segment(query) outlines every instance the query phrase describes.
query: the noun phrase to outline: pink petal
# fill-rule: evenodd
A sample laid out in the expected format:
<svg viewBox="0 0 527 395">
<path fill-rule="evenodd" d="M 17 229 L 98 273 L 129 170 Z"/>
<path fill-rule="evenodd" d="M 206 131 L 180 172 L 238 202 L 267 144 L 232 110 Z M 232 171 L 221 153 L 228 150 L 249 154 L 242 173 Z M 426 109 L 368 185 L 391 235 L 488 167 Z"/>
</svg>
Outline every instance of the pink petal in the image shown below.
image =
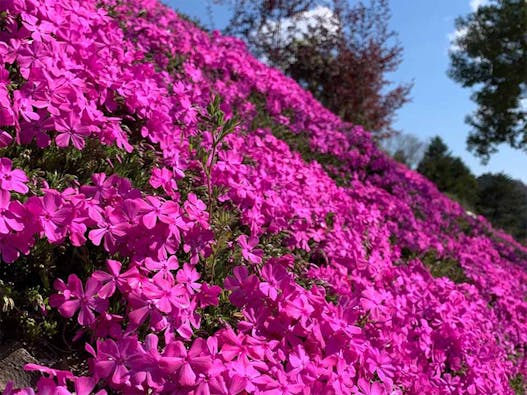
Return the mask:
<svg viewBox="0 0 527 395">
<path fill-rule="evenodd" d="M 186 362 L 181 368 L 178 375 L 179 383 L 184 386 L 191 386 L 195 384 L 196 380 L 196 376 L 190 365 Z"/>
<path fill-rule="evenodd" d="M 65 301 L 58 309 L 61 314 L 62 315 L 67 318 L 71 318 L 79 308 L 80 304 L 79 300 L 74 299 L 76 300 L 73 300 Z"/>
<path fill-rule="evenodd" d="M 70 138 L 70 134 L 66 133 L 60 133 L 55 137 L 56 145 L 59 147 L 67 147 L 69 144 Z"/>
<path fill-rule="evenodd" d="M 99 246 L 101 243 L 102 238 L 103 238 L 107 231 L 106 229 L 95 229 L 90 231 L 88 236 L 94 245 Z"/>
<path fill-rule="evenodd" d="M 142 221 L 144 225 L 147 229 L 153 229 L 155 226 L 157 221 L 157 217 L 156 213 L 152 211 L 151 213 L 146 214 L 142 217 Z"/>
</svg>

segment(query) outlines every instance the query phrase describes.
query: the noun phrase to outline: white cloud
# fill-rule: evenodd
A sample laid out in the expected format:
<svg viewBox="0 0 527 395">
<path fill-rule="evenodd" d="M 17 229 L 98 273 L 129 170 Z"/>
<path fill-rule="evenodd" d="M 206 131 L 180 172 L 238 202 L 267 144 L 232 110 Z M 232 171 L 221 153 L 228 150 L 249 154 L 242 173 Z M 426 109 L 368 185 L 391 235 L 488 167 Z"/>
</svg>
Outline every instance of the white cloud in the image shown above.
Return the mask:
<svg viewBox="0 0 527 395">
<path fill-rule="evenodd" d="M 468 29 L 464 28 L 447 34 L 449 45 L 449 51 L 454 52 L 460 49 L 456 42 L 460 38 L 466 35 Z M 473 12 L 477 11 L 479 7 L 489 4 L 489 0 L 470 0 L 469 6 Z"/>
<path fill-rule="evenodd" d="M 476 11 L 479 7 L 488 3 L 488 0 L 470 0 L 470 6 L 472 10 L 472 11 Z"/>
<path fill-rule="evenodd" d="M 271 21 L 262 27 L 259 34 L 264 37 L 272 33 L 279 32 L 278 37 L 281 41 L 286 42 L 292 39 L 300 39 L 312 29 L 324 28 L 329 34 L 333 34 L 337 32 L 339 27 L 340 22 L 330 8 L 323 6 L 319 6 L 314 9 L 299 13 L 289 18 L 284 18 L 278 21 Z"/>
<path fill-rule="evenodd" d="M 272 46 L 281 47 L 288 45 L 291 41 L 296 39 L 300 40 L 312 31 L 321 31 L 325 30 L 325 34 L 331 35 L 337 33 L 340 26 L 340 22 L 331 9 L 324 6 L 317 6 L 316 8 L 303 12 L 298 13 L 290 18 L 285 18 L 275 21 L 270 21 L 258 30 L 252 32 L 253 36 L 265 43 Z M 270 62 L 264 54 L 259 60 L 267 64 Z M 293 62 L 294 58 L 289 60 Z"/>
<path fill-rule="evenodd" d="M 525 98 L 520 99 L 519 104 L 519 111 L 523 112 L 527 112 L 527 97 Z"/>
<path fill-rule="evenodd" d="M 467 28 L 461 28 L 463 29 L 456 30 L 453 32 L 447 34 L 450 45 L 449 50 L 454 52 L 459 50 L 461 48 L 457 45 L 456 41 L 466 35 L 466 34 L 468 30 Z"/>
</svg>

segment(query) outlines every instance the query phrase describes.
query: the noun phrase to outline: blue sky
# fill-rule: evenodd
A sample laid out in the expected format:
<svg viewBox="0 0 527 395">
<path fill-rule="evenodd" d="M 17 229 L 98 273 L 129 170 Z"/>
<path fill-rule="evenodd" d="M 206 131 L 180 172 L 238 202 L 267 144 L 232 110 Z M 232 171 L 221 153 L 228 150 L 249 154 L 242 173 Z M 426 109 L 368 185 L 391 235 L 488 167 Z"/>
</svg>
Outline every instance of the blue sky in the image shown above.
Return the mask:
<svg viewBox="0 0 527 395">
<path fill-rule="evenodd" d="M 464 122 L 465 116 L 474 111 L 476 107 L 470 100 L 470 90 L 462 88 L 447 77 L 448 64 L 449 34 L 454 33 L 454 21 L 456 17 L 471 12 L 473 6 L 482 0 L 390 0 L 392 16 L 390 23 L 391 28 L 398 33 L 400 41 L 404 49 L 403 60 L 397 71 L 389 77 L 394 82 L 414 82 L 411 94 L 412 101 L 399 110 L 396 124 L 396 128 L 406 133 L 413 133 L 424 141 L 435 135 L 440 135 L 456 156 L 460 156 L 476 175 L 486 172 L 503 172 L 527 183 L 527 154 L 504 146 L 500 147 L 500 151 L 492 156 L 488 164 L 484 167 L 478 159 L 466 150 L 466 138 L 470 129 Z M 212 0 L 165 0 L 165 3 L 189 15 L 200 19 L 206 26 L 221 29 L 228 23 L 230 14 L 226 8 L 211 5 L 212 14 L 207 11 L 207 6 Z"/>
</svg>

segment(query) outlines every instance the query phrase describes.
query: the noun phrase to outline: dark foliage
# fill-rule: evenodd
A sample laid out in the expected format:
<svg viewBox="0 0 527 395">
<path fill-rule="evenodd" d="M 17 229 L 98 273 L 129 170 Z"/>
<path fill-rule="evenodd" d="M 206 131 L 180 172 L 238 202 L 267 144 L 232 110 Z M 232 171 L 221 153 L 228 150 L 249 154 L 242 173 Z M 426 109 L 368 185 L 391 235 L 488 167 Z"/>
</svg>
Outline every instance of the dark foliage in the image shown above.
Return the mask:
<svg viewBox="0 0 527 395">
<path fill-rule="evenodd" d="M 525 104 L 527 97 L 527 3 L 523 0 L 494 0 L 490 4 L 479 7 L 477 11 L 457 20 L 456 24 L 458 31 L 465 32 L 456 39 L 455 48 L 451 52 L 451 66 L 449 72 L 450 77 L 465 87 L 476 89 L 472 95 L 472 99 L 478 106 L 476 112 L 467 117 L 467 123 L 473 128 L 467 140 L 469 148 L 484 161 L 488 161 L 490 155 L 496 152 L 499 144 L 504 143 L 527 151 L 527 110 Z"/>
<path fill-rule="evenodd" d="M 527 241 L 527 186 L 520 181 L 512 179 L 508 176 L 504 174 L 493 174 L 487 173 L 478 177 L 479 191 L 479 200 L 477 206 L 477 211 L 488 219 L 495 227 L 503 229 L 521 241 Z"/>
<path fill-rule="evenodd" d="M 439 190 L 448 194 L 469 209 L 473 209 L 477 200 L 478 194 L 478 185 L 477 180 L 460 158 L 453 156 L 446 145 L 440 137 L 437 136 L 433 138 L 417 168 L 418 171 L 436 184 Z"/>
</svg>

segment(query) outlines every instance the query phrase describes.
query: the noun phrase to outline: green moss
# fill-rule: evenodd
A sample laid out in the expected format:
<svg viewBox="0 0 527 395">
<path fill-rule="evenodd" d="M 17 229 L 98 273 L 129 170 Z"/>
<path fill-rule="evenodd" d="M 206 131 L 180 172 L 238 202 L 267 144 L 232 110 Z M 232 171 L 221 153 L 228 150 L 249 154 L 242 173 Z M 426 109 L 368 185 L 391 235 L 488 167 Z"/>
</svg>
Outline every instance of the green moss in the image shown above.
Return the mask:
<svg viewBox="0 0 527 395">
<path fill-rule="evenodd" d="M 0 314 L 0 331 L 6 339 L 16 339 L 27 343 L 29 347 L 38 347 L 39 342 L 43 339 L 48 339 L 58 345 L 62 344 L 62 338 L 56 336 L 63 332 L 66 324 L 59 316 L 57 312 L 49 307 L 48 300 L 49 295 L 55 293 L 53 286 L 55 279 L 60 278 L 64 279 L 71 273 L 75 273 L 82 279 L 86 279 L 94 270 L 103 268 L 108 255 L 102 248 L 90 244 L 80 247 L 74 247 L 68 242 L 58 245 L 49 244 L 46 239 L 39 239 L 31 250 L 29 255 L 21 257 L 12 264 L 1 263 L 0 268 L 0 306 L 4 310 Z"/>
<path fill-rule="evenodd" d="M 516 375 L 510 378 L 509 382 L 512 390 L 513 390 L 515 395 L 526 395 L 527 393 L 527 381 L 523 375 L 519 374 Z"/>
<path fill-rule="evenodd" d="M 194 337 L 205 337 L 209 336 L 228 325 L 234 328 L 243 316 L 241 312 L 233 305 L 229 301 L 229 291 L 223 291 L 219 297 L 219 302 L 217 306 L 209 306 L 203 309 L 198 310 L 202 319 L 200 327 L 194 334 Z"/>
<path fill-rule="evenodd" d="M 134 186 L 147 191 L 151 189 L 148 183 L 151 168 L 157 163 L 157 159 L 154 147 L 144 144 L 136 144 L 132 153 L 128 153 L 112 145 L 103 145 L 97 140 L 89 137 L 83 150 L 79 150 L 73 147 L 60 148 L 53 144 L 44 149 L 38 148 L 35 143 L 27 145 L 12 145 L 0 150 L 0 157 L 7 157 L 11 159 L 14 167 L 24 170 L 33 183 L 30 183 L 31 193 L 38 194 L 40 186 L 46 181 L 50 187 L 59 190 L 78 184 L 83 185 L 91 182 L 91 178 L 94 173 L 116 174 L 122 177 L 130 179 Z"/>
<path fill-rule="evenodd" d="M 438 257 L 436 251 L 428 251 L 421 259 L 422 263 L 427 267 L 428 267 L 433 277 L 446 277 L 456 283 L 468 283 L 469 281 L 465 274 L 463 269 L 458 261 L 449 257 Z"/>
<path fill-rule="evenodd" d="M 333 180 L 340 186 L 344 186 L 349 185 L 350 179 L 350 173 L 343 167 L 342 160 L 331 154 L 320 152 L 313 148 L 309 134 L 306 132 L 295 133 L 287 127 L 277 122 L 267 111 L 265 98 L 260 94 L 254 93 L 248 98 L 256 107 L 256 115 L 252 121 L 250 127 L 251 130 L 262 129 L 268 129 L 277 138 L 285 142 L 289 146 L 291 150 L 299 153 L 305 162 L 309 163 L 315 161 L 319 163 Z M 288 110 L 284 113 L 288 114 Z"/>
<path fill-rule="evenodd" d="M 334 226 L 336 215 L 334 212 L 328 212 L 325 217 L 324 219 L 327 226 L 329 230 L 332 230 Z"/>
</svg>

